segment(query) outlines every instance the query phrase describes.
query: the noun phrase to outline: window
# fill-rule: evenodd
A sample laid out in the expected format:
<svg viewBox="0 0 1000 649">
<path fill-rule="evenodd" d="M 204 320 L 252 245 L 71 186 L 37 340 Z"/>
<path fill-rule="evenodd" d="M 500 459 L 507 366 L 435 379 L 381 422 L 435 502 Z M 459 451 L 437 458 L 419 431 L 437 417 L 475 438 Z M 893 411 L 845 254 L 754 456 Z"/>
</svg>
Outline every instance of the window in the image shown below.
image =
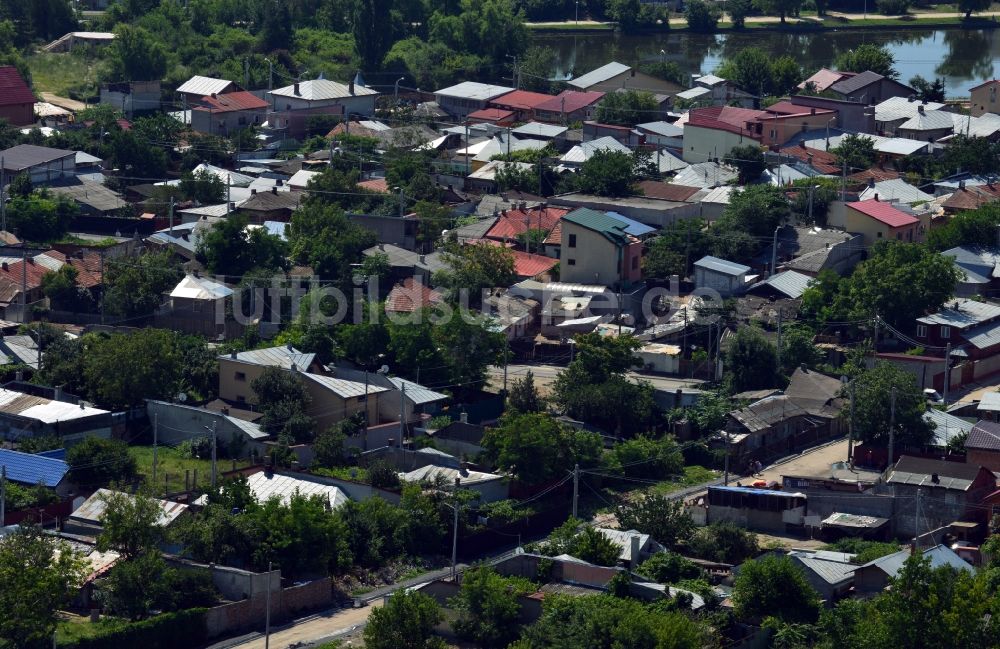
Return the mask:
<svg viewBox="0 0 1000 649">
<path fill-rule="evenodd" d="M 880 231 L 878 232 L 877 233 L 877 238 L 881 239 L 883 237 L 883 233 Z"/>
<path fill-rule="evenodd" d="M 568 265 L 573 266 L 576 264 L 576 260 L 574 259 L 568 259 L 567 261 Z"/>
<path fill-rule="evenodd" d="M 363 403 L 365 400 L 365 396 L 363 395 L 356 398 L 359 403 Z"/>
<path fill-rule="evenodd" d="M 246 399 L 244 395 L 237 395 L 236 398 L 237 402 L 244 403 L 246 402 Z"/>
<path fill-rule="evenodd" d="M 917 337 L 922 338 L 927 338 L 927 329 L 926 325 L 918 324 L 916 329 L 916 333 Z"/>
<path fill-rule="evenodd" d="M 777 138 L 777 131 L 774 129 L 770 129 L 770 138 L 773 140 Z"/>
<path fill-rule="evenodd" d="M 631 260 L 631 269 L 634 270 L 638 269 L 639 263 L 639 257 L 633 257 Z"/>
<path fill-rule="evenodd" d="M 569 234 L 568 245 L 570 247 L 576 247 L 577 243 L 577 238 L 576 234 Z"/>
<path fill-rule="evenodd" d="M 234 377 L 236 381 L 245 382 L 246 380 L 246 376 L 244 372 L 235 372 L 235 377 Z"/>
<path fill-rule="evenodd" d="M 902 233 L 897 233 L 896 236 L 897 240 L 902 240 Z"/>
<path fill-rule="evenodd" d="M 940 330 L 940 334 L 941 338 L 946 339 L 950 339 L 950 326 L 941 326 Z"/>
</svg>

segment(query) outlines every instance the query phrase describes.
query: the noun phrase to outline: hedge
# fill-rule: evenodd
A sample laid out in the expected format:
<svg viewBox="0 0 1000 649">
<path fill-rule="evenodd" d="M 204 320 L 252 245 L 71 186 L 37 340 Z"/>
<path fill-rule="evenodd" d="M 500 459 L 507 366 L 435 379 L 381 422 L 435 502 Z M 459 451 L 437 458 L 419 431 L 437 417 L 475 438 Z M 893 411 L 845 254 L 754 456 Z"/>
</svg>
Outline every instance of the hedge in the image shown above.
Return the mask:
<svg viewBox="0 0 1000 649">
<path fill-rule="evenodd" d="M 176 649 L 182 647 L 200 646 L 207 640 L 206 609 L 196 608 L 176 612 L 166 613 L 144 620 L 110 628 L 99 636 L 81 639 L 65 644 L 59 644 L 60 649 Z"/>
</svg>

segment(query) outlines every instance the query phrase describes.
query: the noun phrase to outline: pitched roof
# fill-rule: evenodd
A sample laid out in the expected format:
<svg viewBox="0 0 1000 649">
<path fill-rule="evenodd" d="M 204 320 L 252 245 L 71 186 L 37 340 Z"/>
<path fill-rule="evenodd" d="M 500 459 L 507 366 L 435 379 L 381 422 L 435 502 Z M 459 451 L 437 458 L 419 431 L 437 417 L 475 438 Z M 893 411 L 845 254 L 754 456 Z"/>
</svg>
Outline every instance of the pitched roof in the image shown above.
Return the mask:
<svg viewBox="0 0 1000 649">
<path fill-rule="evenodd" d="M 724 185 L 737 178 L 737 172 L 728 166 L 715 162 L 694 163 L 682 170 L 673 178 L 673 184 L 701 188 L 709 188 Z"/>
<path fill-rule="evenodd" d="M 9 173 L 16 173 L 35 166 L 72 156 L 75 160 L 75 152 L 72 151 L 28 144 L 20 144 L 0 152 L 0 157 L 3 161 L 3 169 Z"/>
<path fill-rule="evenodd" d="M 367 180 L 358 182 L 355 186 L 374 192 L 386 194 L 389 192 L 388 182 L 386 178 L 374 178 Z"/>
<path fill-rule="evenodd" d="M 269 348 L 237 352 L 234 360 L 232 355 L 221 355 L 219 359 L 228 359 L 250 364 L 268 367 L 277 367 L 289 370 L 293 364 L 300 370 L 305 370 L 311 366 L 315 358 L 315 354 L 301 352 L 290 346 L 277 346 Z"/>
<path fill-rule="evenodd" d="M 836 82 L 828 87 L 832 90 L 840 94 L 848 95 L 856 91 L 872 84 L 880 81 L 886 77 L 869 70 L 854 75 Z"/>
<path fill-rule="evenodd" d="M 269 107 L 268 102 L 246 91 L 237 91 L 213 96 L 204 96 L 201 100 L 206 106 L 199 106 L 192 109 L 218 113 L 235 112 L 249 110 L 263 110 Z"/>
<path fill-rule="evenodd" d="M 567 163 L 582 163 L 590 159 L 593 155 L 599 151 L 614 151 L 626 153 L 631 153 L 631 149 L 616 139 L 610 136 L 604 136 L 574 146 L 565 154 L 560 158 L 560 162 Z"/>
<path fill-rule="evenodd" d="M 696 261 L 694 265 L 698 267 L 729 275 L 736 276 L 743 275 L 751 271 L 750 267 L 745 265 L 725 260 L 712 256 L 706 256 Z"/>
<path fill-rule="evenodd" d="M 975 573 L 975 569 L 949 548 L 943 545 L 938 545 L 922 551 L 923 556 L 929 560 L 931 569 L 946 566 L 950 566 L 958 570 Z M 881 570 L 891 577 L 895 577 L 899 572 L 911 554 L 910 548 L 878 558 L 857 568 L 859 569 L 875 567 Z"/>
<path fill-rule="evenodd" d="M 525 234 L 526 230 L 533 229 L 550 231 L 560 219 L 570 212 L 569 208 L 552 207 L 547 206 L 542 208 L 505 210 L 485 234 L 486 237 L 499 240 L 516 238 Z"/>
<path fill-rule="evenodd" d="M 320 482 L 318 479 L 311 479 L 307 476 L 292 476 L 279 473 L 268 473 L 263 470 L 247 476 L 248 487 L 258 501 L 262 503 L 274 498 L 287 505 L 293 496 L 297 494 L 308 497 L 317 496 L 328 502 L 331 508 L 335 509 L 349 501 L 348 496 L 338 487 Z"/>
<path fill-rule="evenodd" d="M 573 223 L 598 233 L 619 246 L 629 242 L 629 236 L 626 231 L 628 224 L 606 213 L 588 208 L 577 208 L 563 217 L 564 222 Z"/>
<path fill-rule="evenodd" d="M 902 227 L 914 224 L 919 223 L 919 219 L 898 209 L 890 204 L 876 199 L 871 200 L 861 201 L 847 203 L 847 206 L 888 226 L 894 228 Z"/>
<path fill-rule="evenodd" d="M 714 106 L 690 110 L 686 126 L 706 128 L 716 130 L 722 130 L 746 136 L 752 138 L 760 136 L 750 132 L 747 127 L 749 123 L 754 123 L 767 116 L 765 111 L 727 106 Z"/>
<path fill-rule="evenodd" d="M 488 101 L 494 98 L 515 90 L 509 87 L 469 81 L 467 81 L 442 89 L 434 91 L 434 95 L 439 95 L 479 101 Z"/>
<path fill-rule="evenodd" d="M 231 85 L 235 86 L 234 82 L 227 80 L 195 75 L 176 89 L 178 93 L 191 94 L 202 96 L 202 97 L 222 93 Z"/>
<path fill-rule="evenodd" d="M 965 443 L 965 448 L 981 450 L 1000 451 L 1000 424 L 993 422 L 984 420 L 976 423 L 971 429 Z"/>
<path fill-rule="evenodd" d="M 360 381 L 356 381 L 325 375 L 304 372 L 300 375 L 312 381 L 343 398 L 350 398 L 379 393 L 388 391 L 388 389 L 370 382 L 367 385 Z"/>
<path fill-rule="evenodd" d="M 513 120 L 515 113 L 509 110 L 493 107 L 489 107 L 471 112 L 466 116 L 470 120 L 478 120 L 490 122 L 501 122 L 507 120 Z"/>
<path fill-rule="evenodd" d="M 512 133 L 519 136 L 523 136 L 541 138 L 556 138 L 565 134 L 569 129 L 565 126 L 532 121 L 511 130 Z"/>
<path fill-rule="evenodd" d="M 950 194 L 941 204 L 944 209 L 953 210 L 974 210 L 986 204 L 1000 200 L 1000 185 L 985 185 L 983 186 L 967 186 L 959 188 Z"/>
<path fill-rule="evenodd" d="M 34 104 L 35 98 L 30 88 L 14 66 L 0 66 L 0 105 L 5 105 Z"/>
<path fill-rule="evenodd" d="M 811 82 L 817 92 L 822 92 L 834 84 L 850 76 L 855 74 L 851 72 L 843 72 L 822 68 L 799 84 L 796 88 L 805 89 Z"/>
<path fill-rule="evenodd" d="M 572 113 L 597 103 L 602 99 L 605 93 L 597 91 L 564 90 L 556 96 L 538 104 L 534 107 L 536 111 Z"/>
<path fill-rule="evenodd" d="M 918 323 L 930 325 L 944 325 L 963 330 L 972 328 L 1000 317 L 1000 305 L 965 298 L 961 298 L 947 302 L 939 311 L 917 319 Z"/>
<path fill-rule="evenodd" d="M 106 510 L 106 498 L 113 494 L 120 494 L 129 499 L 134 497 L 130 494 L 101 488 L 84 501 L 78 508 L 73 511 L 69 518 L 99 524 L 103 518 Z M 160 515 L 155 525 L 165 527 L 169 525 L 188 509 L 188 505 L 154 498 L 153 500 L 158 506 L 160 510 Z"/>
<path fill-rule="evenodd" d="M 594 85 L 610 79 L 630 70 L 630 66 L 613 61 L 567 82 L 571 86 L 581 89 L 586 89 Z"/>
<path fill-rule="evenodd" d="M 992 80 L 988 80 L 973 87 L 969 89 L 970 92 L 991 84 L 996 84 L 1000 83 L 1000 80 L 994 79 Z"/>
<path fill-rule="evenodd" d="M 169 295 L 173 298 L 183 298 L 199 300 L 216 300 L 231 296 L 234 292 L 230 288 L 221 283 L 202 277 L 197 277 L 193 275 L 186 275 L 175 287 Z"/>
<path fill-rule="evenodd" d="M 680 202 L 685 202 L 693 195 L 699 191 L 699 188 L 651 180 L 642 180 L 637 185 L 645 197 Z"/>
<path fill-rule="evenodd" d="M 875 186 L 864 189 L 858 197 L 862 202 L 877 196 L 882 201 L 888 201 L 893 200 L 908 204 L 934 201 L 934 196 L 924 192 L 900 178 L 875 181 Z"/>
<path fill-rule="evenodd" d="M 378 92 L 369 88 L 355 84 L 352 92 L 348 85 L 326 79 L 314 79 L 272 90 L 270 95 L 295 98 L 311 101 L 317 101 L 348 98 L 355 96 L 370 96 L 379 94 Z"/>
<path fill-rule="evenodd" d="M 530 110 L 541 104 L 542 104 L 553 98 L 553 95 L 522 90 L 517 90 L 495 98 L 490 102 L 500 107 L 518 110 Z"/>
<path fill-rule="evenodd" d="M 544 273 L 550 270 L 558 263 L 558 259 L 551 258 L 543 255 L 534 254 L 516 250 L 511 251 L 514 258 L 515 274 L 519 277 L 531 278 Z"/>
<path fill-rule="evenodd" d="M 69 466 L 64 460 L 5 449 L 0 449 L 0 466 L 5 467 L 7 479 L 21 484 L 32 485 L 41 484 L 46 487 L 53 488 L 57 486 L 69 471 Z"/>
<path fill-rule="evenodd" d="M 898 484 L 929 487 L 939 487 L 950 490 L 967 491 L 979 475 L 982 468 L 976 465 L 903 455 L 892 468 L 886 484 Z"/>
<path fill-rule="evenodd" d="M 785 395 L 778 395 L 762 399 L 744 408 L 732 411 L 728 414 L 751 433 L 769 428 L 775 424 L 796 417 L 808 415 L 807 411 L 800 406 L 791 398 Z"/>
<path fill-rule="evenodd" d="M 793 270 L 789 270 L 774 274 L 766 279 L 752 285 L 748 290 L 751 291 L 767 286 L 783 294 L 790 298 L 798 298 L 802 296 L 809 284 L 813 278 L 809 276 Z"/>
<path fill-rule="evenodd" d="M 952 439 L 961 434 L 971 432 L 975 425 L 971 422 L 938 409 L 934 408 L 929 408 L 923 415 L 924 420 L 934 424 L 934 438 L 933 445 L 944 448 L 950 443 Z"/>
<path fill-rule="evenodd" d="M 385 307 L 385 312 L 404 313 L 411 313 L 424 307 L 440 303 L 443 299 L 441 294 L 412 277 L 408 277 L 400 284 L 395 285 L 386 298 Z"/>
</svg>

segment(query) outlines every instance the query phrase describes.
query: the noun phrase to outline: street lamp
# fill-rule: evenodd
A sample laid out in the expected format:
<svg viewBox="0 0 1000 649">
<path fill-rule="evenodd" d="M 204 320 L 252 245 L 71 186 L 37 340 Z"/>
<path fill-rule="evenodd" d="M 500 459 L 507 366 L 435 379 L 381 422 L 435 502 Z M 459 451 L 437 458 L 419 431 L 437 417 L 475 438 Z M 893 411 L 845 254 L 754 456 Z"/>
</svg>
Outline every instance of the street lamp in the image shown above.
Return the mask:
<svg viewBox="0 0 1000 649">
<path fill-rule="evenodd" d="M 406 77 L 401 77 L 397 79 L 394 85 L 394 104 L 398 104 L 398 91 L 400 82 L 404 81 Z"/>
</svg>

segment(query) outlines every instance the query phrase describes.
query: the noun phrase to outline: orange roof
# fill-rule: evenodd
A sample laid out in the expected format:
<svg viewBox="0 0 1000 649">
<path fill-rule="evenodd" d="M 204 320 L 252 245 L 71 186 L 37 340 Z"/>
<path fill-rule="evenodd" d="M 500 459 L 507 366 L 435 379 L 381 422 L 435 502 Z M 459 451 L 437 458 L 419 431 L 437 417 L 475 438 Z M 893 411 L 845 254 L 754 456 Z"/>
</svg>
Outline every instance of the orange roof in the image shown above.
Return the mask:
<svg viewBox="0 0 1000 649">
<path fill-rule="evenodd" d="M 872 168 L 853 173 L 847 177 L 848 181 L 856 183 L 861 182 L 867 183 L 870 179 L 876 182 L 881 182 L 887 180 L 897 179 L 901 177 L 900 172 L 878 168 Z"/>
<path fill-rule="evenodd" d="M 368 180 L 362 181 L 355 183 L 357 187 L 380 193 L 389 193 L 387 181 L 385 178 L 376 178 Z"/>
<path fill-rule="evenodd" d="M 818 171 L 822 173 L 837 173 L 841 168 L 837 163 L 837 159 L 832 153 L 819 149 L 810 148 L 799 145 L 786 147 L 781 149 L 780 153 L 792 156 L 810 165 Z"/>
<path fill-rule="evenodd" d="M 851 72 L 841 72 L 822 68 L 797 86 L 797 88 L 804 90 L 809 83 L 812 83 L 816 92 L 822 92 L 834 84 L 846 78 L 855 75 Z"/>
<path fill-rule="evenodd" d="M 902 227 L 919 223 L 917 218 L 898 209 L 889 203 L 881 201 L 877 199 L 861 201 L 847 203 L 847 206 L 880 222 L 892 228 Z"/>
<path fill-rule="evenodd" d="M 411 277 L 405 279 L 402 283 L 394 286 L 387 297 L 385 307 L 385 312 L 404 313 L 411 313 L 428 306 L 441 303 L 443 299 L 441 294 Z"/>
<path fill-rule="evenodd" d="M 255 96 L 251 93 L 246 91 L 237 91 L 218 95 L 202 97 L 201 101 L 208 105 L 205 107 L 195 107 L 194 110 L 206 110 L 213 113 L 218 113 L 242 111 L 247 110 L 261 110 L 265 109 L 269 106 L 268 102 Z"/>
<path fill-rule="evenodd" d="M 694 194 L 701 190 L 701 188 L 678 185 L 651 180 L 643 180 L 638 185 L 644 196 L 650 198 L 680 202 L 684 202 Z"/>
<path fill-rule="evenodd" d="M 544 273 L 552 269 L 558 262 L 558 260 L 545 256 L 513 250 L 512 253 L 514 257 L 515 267 L 515 274 L 521 277 L 530 278 Z"/>
<path fill-rule="evenodd" d="M 515 238 L 522 235 L 529 229 L 551 230 L 555 225 L 565 214 L 569 213 L 570 209 L 547 206 L 543 208 L 535 208 L 507 210 L 501 213 L 494 225 L 487 232 L 485 237 L 499 240 Z"/>
<path fill-rule="evenodd" d="M 476 120 L 483 122 L 494 122 L 513 121 L 515 117 L 515 113 L 511 111 L 497 108 L 485 108 L 471 112 L 467 115 L 467 119 L 471 121 Z"/>
<path fill-rule="evenodd" d="M 554 98 L 552 95 L 522 90 L 516 90 L 491 100 L 490 104 L 497 107 L 515 110 L 530 110 L 541 104 L 545 103 L 549 100 Z"/>
<path fill-rule="evenodd" d="M 1000 185 L 986 185 L 982 186 L 973 186 L 960 188 L 954 192 L 942 202 L 942 207 L 949 210 L 972 210 L 977 209 L 985 204 L 1000 200 Z"/>
<path fill-rule="evenodd" d="M 555 224 L 546 237 L 543 242 L 544 244 L 553 245 L 561 245 L 561 220 Z"/>
</svg>

